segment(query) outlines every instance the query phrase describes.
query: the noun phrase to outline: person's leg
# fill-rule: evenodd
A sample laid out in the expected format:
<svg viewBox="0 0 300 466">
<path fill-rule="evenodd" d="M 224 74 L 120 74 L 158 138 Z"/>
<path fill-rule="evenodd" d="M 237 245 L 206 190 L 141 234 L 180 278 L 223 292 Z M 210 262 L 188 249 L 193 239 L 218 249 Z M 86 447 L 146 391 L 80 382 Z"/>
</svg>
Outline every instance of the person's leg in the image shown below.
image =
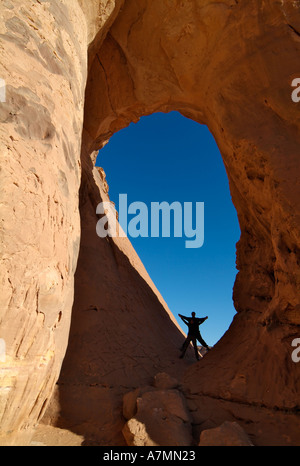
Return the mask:
<svg viewBox="0 0 300 466">
<path fill-rule="evenodd" d="M 184 343 L 183 342 L 182 350 L 181 348 L 182 354 L 181 352 L 180 358 L 183 358 L 187 349 L 189 345 L 191 340 L 190 337 L 187 337 Z"/>
<path fill-rule="evenodd" d="M 193 347 L 194 345 L 195 356 L 198 361 L 200 358 L 197 346 L 197 339 L 198 338 L 194 337 L 192 339 Z"/>
<path fill-rule="evenodd" d="M 198 333 L 197 338 L 197 339 L 201 345 L 207 349 L 209 349 L 208 345 L 207 344 L 203 339 L 200 333 Z"/>
</svg>

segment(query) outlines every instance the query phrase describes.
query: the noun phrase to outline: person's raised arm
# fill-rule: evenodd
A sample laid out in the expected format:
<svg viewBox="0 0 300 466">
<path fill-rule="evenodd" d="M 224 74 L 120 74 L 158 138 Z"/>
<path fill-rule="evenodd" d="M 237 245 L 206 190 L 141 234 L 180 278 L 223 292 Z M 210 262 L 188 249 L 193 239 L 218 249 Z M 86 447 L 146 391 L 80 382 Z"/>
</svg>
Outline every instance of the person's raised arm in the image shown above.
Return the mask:
<svg viewBox="0 0 300 466">
<path fill-rule="evenodd" d="M 201 325 L 204 321 L 208 319 L 208 316 L 207 316 L 203 318 L 199 318 L 199 325 Z"/>
<path fill-rule="evenodd" d="M 188 324 L 189 322 L 188 317 L 184 316 L 180 314 L 177 315 L 182 319 L 185 324 Z"/>
</svg>

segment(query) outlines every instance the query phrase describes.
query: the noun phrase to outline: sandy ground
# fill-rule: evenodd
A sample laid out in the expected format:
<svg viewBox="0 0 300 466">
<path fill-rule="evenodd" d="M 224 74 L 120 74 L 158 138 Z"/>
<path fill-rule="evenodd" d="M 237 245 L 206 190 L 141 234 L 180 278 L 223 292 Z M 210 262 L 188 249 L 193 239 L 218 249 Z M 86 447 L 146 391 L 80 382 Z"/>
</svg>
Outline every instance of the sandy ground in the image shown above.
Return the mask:
<svg viewBox="0 0 300 466">
<path fill-rule="evenodd" d="M 84 437 L 67 430 L 45 425 L 39 425 L 31 442 L 29 446 L 81 446 L 84 440 Z"/>
</svg>

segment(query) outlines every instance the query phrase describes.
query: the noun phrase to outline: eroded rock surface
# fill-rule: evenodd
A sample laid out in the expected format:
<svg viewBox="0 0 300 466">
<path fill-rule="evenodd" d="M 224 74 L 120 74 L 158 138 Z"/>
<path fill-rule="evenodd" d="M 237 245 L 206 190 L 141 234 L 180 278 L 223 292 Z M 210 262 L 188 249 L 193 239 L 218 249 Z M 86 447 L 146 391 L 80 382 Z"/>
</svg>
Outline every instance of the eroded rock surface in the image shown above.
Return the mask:
<svg viewBox="0 0 300 466">
<path fill-rule="evenodd" d="M 81 9 L 76 2 L 54 0 L 50 2 L 1 1 L 0 39 L 1 43 L 0 55 L 1 59 L 0 75 L 6 84 L 6 102 L 0 102 L 1 136 L 1 170 L 0 174 L 1 196 L 1 253 L 0 276 L 1 287 L 0 308 L 0 337 L 6 341 L 6 362 L 0 364 L 0 443 L 16 442 L 14 437 L 20 429 L 25 437 L 26 432 L 42 415 L 58 377 L 67 345 L 74 291 L 74 278 L 80 242 L 80 219 L 78 205 L 78 193 L 81 179 L 80 158 L 85 84 L 87 73 L 87 32 Z"/>
<path fill-rule="evenodd" d="M 201 434 L 200 439 L 199 446 L 254 446 L 243 429 L 235 422 L 229 422 L 225 421 L 222 425 L 216 428 L 212 429 L 204 430 Z"/>
<path fill-rule="evenodd" d="M 193 444 L 192 429 L 192 418 L 187 405 L 185 398 L 181 392 L 174 388 L 169 388 L 175 384 L 170 382 L 167 389 L 148 387 L 139 388 L 125 395 L 123 399 L 123 413 L 129 418 L 122 430 L 127 445 L 132 446 L 189 446 Z M 156 377 L 155 386 L 157 381 Z"/>
</svg>

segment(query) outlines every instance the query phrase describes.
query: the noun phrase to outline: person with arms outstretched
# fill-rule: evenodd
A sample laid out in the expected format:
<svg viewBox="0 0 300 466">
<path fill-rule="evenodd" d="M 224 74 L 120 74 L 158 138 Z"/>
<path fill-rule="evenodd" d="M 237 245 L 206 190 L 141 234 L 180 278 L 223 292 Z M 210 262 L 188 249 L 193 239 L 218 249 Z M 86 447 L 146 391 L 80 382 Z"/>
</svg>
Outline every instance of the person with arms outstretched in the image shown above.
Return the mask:
<svg viewBox="0 0 300 466">
<path fill-rule="evenodd" d="M 182 352 L 179 358 L 183 358 L 188 347 L 191 341 L 193 343 L 195 354 L 196 360 L 200 360 L 197 345 L 197 339 L 203 347 L 204 346 L 209 351 L 209 347 L 203 339 L 200 333 L 199 327 L 208 317 L 201 318 L 197 318 L 195 312 L 192 312 L 192 317 L 187 317 L 180 314 L 179 316 L 188 327 L 188 334 L 186 339 L 181 349 Z"/>
</svg>

